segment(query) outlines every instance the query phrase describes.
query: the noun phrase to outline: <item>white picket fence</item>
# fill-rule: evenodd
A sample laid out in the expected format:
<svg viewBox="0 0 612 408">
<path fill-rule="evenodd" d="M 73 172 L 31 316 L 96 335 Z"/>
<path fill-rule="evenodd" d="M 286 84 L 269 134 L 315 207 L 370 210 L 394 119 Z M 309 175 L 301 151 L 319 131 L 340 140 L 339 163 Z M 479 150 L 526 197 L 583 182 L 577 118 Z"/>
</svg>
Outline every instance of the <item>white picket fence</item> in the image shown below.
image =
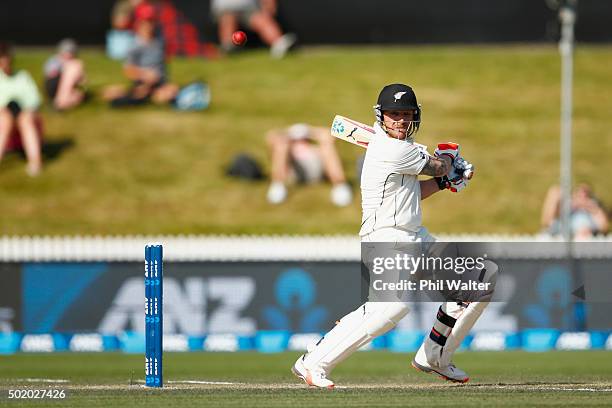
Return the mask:
<svg viewBox="0 0 612 408">
<path fill-rule="evenodd" d="M 357 236 L 344 235 L 332 236 L 212 236 L 195 235 L 187 236 L 66 236 L 0 237 L 0 262 L 67 261 L 143 261 L 144 247 L 147 243 L 157 242 L 164 244 L 164 259 L 172 261 L 355 261 L 360 259 L 360 242 Z M 506 256 L 518 256 L 511 251 L 504 254 L 504 243 L 561 242 L 545 235 L 457 235 L 442 234 L 437 236 L 441 241 L 452 242 L 485 242 L 498 243 L 494 246 Z M 578 245 L 581 249 L 580 257 L 612 257 L 612 235 L 591 240 L 597 245 Z M 521 257 L 542 257 L 542 246 L 522 245 Z M 564 244 L 551 245 L 551 257 L 563 257 Z"/>
</svg>

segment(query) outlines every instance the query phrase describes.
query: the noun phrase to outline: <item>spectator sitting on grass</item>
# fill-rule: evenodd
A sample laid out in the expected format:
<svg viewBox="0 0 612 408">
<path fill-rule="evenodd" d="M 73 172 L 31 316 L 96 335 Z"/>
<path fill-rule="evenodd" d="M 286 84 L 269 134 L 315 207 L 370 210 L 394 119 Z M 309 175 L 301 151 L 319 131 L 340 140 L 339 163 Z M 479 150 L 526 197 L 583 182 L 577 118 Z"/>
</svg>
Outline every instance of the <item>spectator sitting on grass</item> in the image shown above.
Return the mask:
<svg viewBox="0 0 612 408">
<path fill-rule="evenodd" d="M 103 98 L 108 101 L 115 107 L 139 105 L 152 101 L 159 104 L 171 102 L 175 97 L 178 91 L 178 86 L 168 82 L 165 60 L 163 42 L 155 36 L 155 24 L 153 15 L 143 15 L 135 23 L 136 40 L 135 44 L 128 54 L 124 67 L 124 74 L 132 82 L 132 86 L 128 89 L 121 85 L 112 85 L 106 88 L 103 93 Z"/>
<path fill-rule="evenodd" d="M 29 73 L 23 69 L 13 73 L 13 59 L 10 47 L 4 43 L 0 43 L 0 161 L 15 126 L 19 132 L 28 162 L 27 172 L 31 177 L 39 174 L 42 168 L 42 161 L 39 131 L 36 124 L 37 116 L 36 112 L 40 104 L 40 97 L 36 84 Z"/>
<path fill-rule="evenodd" d="M 85 99 L 86 93 L 80 87 L 85 81 L 84 63 L 76 57 L 78 51 L 76 42 L 71 39 L 64 39 L 58 45 L 58 53 L 47 60 L 44 66 L 45 86 L 46 93 L 54 108 L 58 110 L 65 110 L 73 108 L 81 104 Z"/>
<path fill-rule="evenodd" d="M 595 235 L 608 233 L 609 221 L 608 216 L 605 210 L 593 193 L 591 188 L 588 184 L 582 183 L 577 186 L 572 193 L 571 202 L 570 226 L 572 235 L 576 240 L 583 240 L 591 238 Z M 558 186 L 552 186 L 548 191 L 542 210 L 542 225 L 545 231 L 553 235 L 559 235 L 561 232 L 560 213 L 561 191 Z"/>
<path fill-rule="evenodd" d="M 267 194 L 268 201 L 272 204 L 280 204 L 286 199 L 287 193 L 286 183 L 294 180 L 306 183 L 315 183 L 320 181 L 326 176 L 333 185 L 331 192 L 331 201 L 338 206 L 348 206 L 352 200 L 352 192 L 346 180 L 339 156 L 335 148 L 333 138 L 327 129 L 303 124 L 296 124 L 286 129 L 270 131 L 267 136 L 267 143 L 270 151 L 272 162 L 272 181 Z"/>
</svg>

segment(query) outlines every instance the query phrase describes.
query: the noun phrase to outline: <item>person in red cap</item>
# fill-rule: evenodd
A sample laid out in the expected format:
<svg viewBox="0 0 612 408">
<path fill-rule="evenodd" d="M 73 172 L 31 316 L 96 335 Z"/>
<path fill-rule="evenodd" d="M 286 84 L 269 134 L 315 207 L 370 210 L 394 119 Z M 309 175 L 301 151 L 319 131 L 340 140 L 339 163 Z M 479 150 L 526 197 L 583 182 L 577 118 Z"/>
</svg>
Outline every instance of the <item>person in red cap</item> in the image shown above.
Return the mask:
<svg viewBox="0 0 612 408">
<path fill-rule="evenodd" d="M 157 12 L 155 6 L 147 0 L 141 0 L 135 8 L 134 13 L 135 21 L 144 20 L 150 20 L 157 21 Z"/>
<path fill-rule="evenodd" d="M 165 60 L 163 41 L 156 34 L 156 26 L 154 14 L 146 8 L 138 15 L 143 18 L 136 19 L 135 24 L 136 41 L 128 53 L 124 66 L 124 74 L 133 84 L 127 91 L 122 85 L 114 85 L 107 87 L 103 93 L 103 98 L 111 103 L 112 107 L 117 107 L 133 105 L 140 105 L 150 101 L 160 104 L 167 103 L 174 99 L 178 91 L 178 86 L 168 81 L 168 75 Z"/>
</svg>

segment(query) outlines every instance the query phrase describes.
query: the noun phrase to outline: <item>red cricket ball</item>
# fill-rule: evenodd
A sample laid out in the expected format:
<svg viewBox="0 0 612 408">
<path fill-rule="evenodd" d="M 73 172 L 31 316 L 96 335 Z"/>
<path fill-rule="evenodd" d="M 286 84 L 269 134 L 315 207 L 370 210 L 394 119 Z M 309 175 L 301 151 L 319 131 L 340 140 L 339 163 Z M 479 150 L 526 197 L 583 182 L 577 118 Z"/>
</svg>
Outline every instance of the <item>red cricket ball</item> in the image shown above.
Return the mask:
<svg viewBox="0 0 612 408">
<path fill-rule="evenodd" d="M 242 31 L 235 31 L 232 35 L 232 41 L 234 45 L 238 46 L 242 46 L 246 43 L 247 39 L 247 38 L 246 34 Z"/>
</svg>

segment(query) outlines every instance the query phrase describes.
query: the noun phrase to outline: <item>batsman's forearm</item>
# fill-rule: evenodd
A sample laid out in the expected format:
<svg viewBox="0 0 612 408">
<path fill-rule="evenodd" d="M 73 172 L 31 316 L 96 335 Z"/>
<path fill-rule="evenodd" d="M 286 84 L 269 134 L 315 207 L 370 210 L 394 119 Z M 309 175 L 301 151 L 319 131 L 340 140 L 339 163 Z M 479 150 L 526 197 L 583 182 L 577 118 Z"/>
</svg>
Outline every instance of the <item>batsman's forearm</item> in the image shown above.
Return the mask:
<svg viewBox="0 0 612 408">
<path fill-rule="evenodd" d="M 426 164 L 423 168 L 420 173 L 422 175 L 426 175 L 434 177 L 439 177 L 446 176 L 449 172 L 452 167 L 452 160 L 448 156 L 444 155 L 439 157 L 431 156 Z"/>
<path fill-rule="evenodd" d="M 439 191 L 441 191 L 435 179 L 429 179 L 427 180 L 420 180 L 421 200 L 423 200 L 427 198 L 435 193 Z"/>
</svg>

